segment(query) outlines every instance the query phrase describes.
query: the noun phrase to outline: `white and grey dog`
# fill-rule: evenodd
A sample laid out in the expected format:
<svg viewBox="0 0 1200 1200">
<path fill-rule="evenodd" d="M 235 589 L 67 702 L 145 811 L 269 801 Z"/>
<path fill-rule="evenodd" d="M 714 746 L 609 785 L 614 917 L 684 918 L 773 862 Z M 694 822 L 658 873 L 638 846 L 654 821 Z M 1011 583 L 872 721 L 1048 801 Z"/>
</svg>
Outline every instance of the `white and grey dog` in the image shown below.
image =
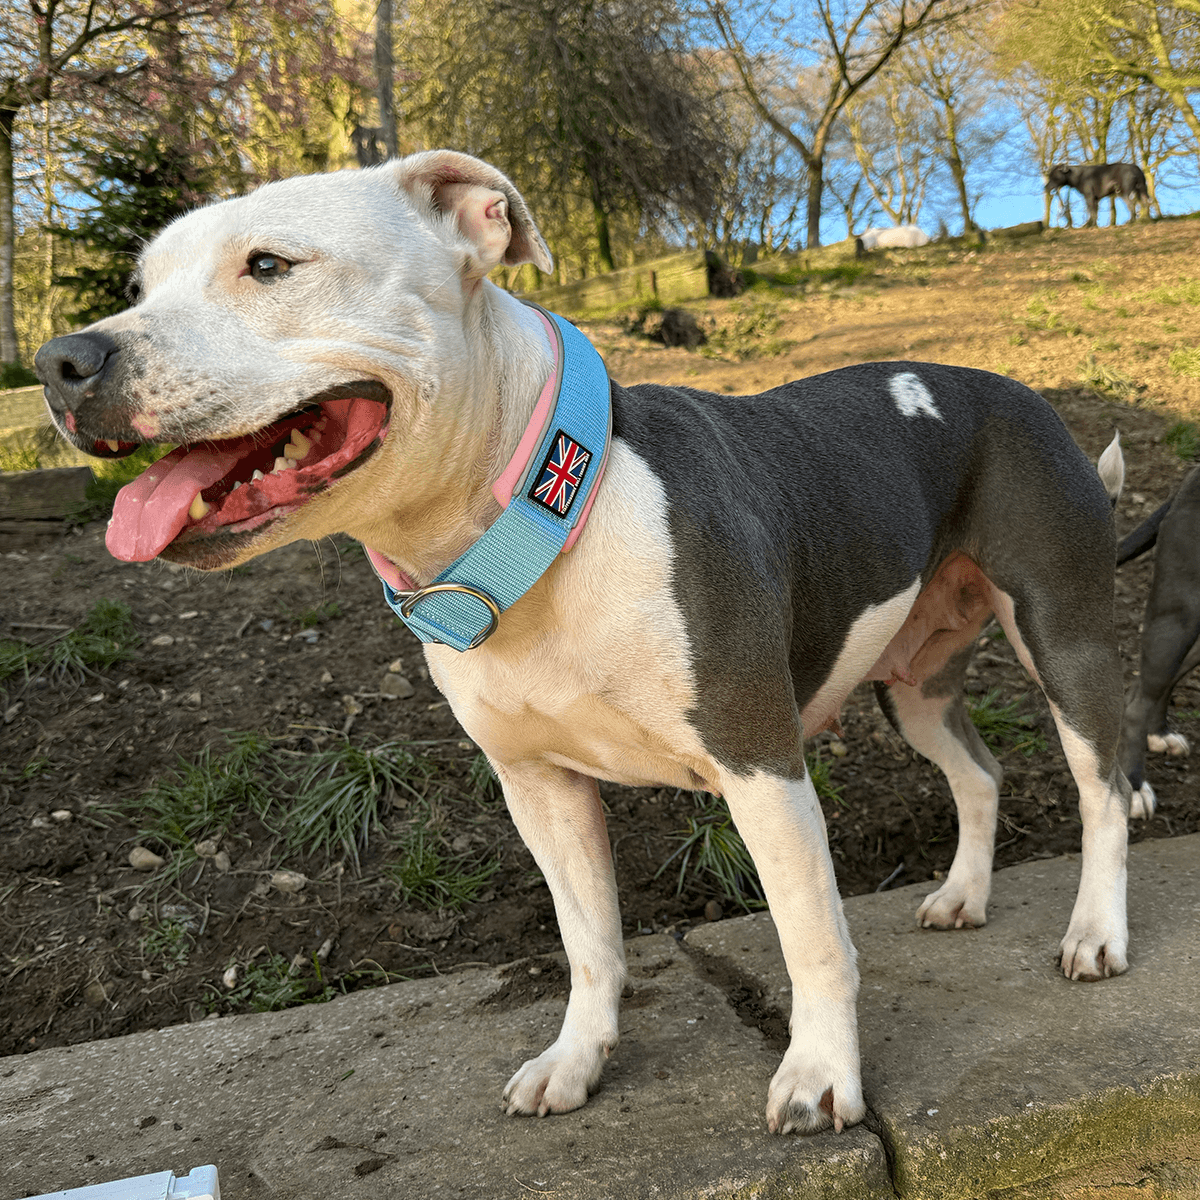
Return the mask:
<svg viewBox="0 0 1200 1200">
<path fill-rule="evenodd" d="M 804 738 L 834 725 L 849 690 L 873 679 L 887 715 L 912 746 L 946 771 L 959 813 L 960 842 L 948 877 L 917 912 L 926 927 L 980 926 L 985 922 L 1001 772 L 969 721 L 960 695 L 973 644 L 992 613 L 1049 701 L 1079 793 L 1084 832 L 1081 885 L 1060 954 L 1068 978 L 1096 981 L 1127 969 L 1126 853 L 1130 787 L 1116 765 L 1123 685 L 1113 626 L 1114 536 L 1109 493 L 1048 404 L 1021 384 L 977 370 L 896 361 L 851 367 L 751 396 L 718 396 L 678 387 L 601 385 L 589 402 L 612 407 L 607 457 L 552 428 L 557 455 L 535 464 L 562 508 L 591 463 L 588 525 L 508 603 L 439 577 L 498 526 L 510 494 L 496 485 L 523 456 L 547 382 L 558 372 L 555 324 L 485 279 L 497 264 L 553 264 L 525 203 L 508 178 L 478 159 L 438 150 L 360 171 L 291 179 L 184 216 L 149 245 L 139 267 L 141 298 L 130 310 L 45 345 L 36 361 L 55 423 L 75 447 L 103 457 L 150 441 L 180 446 L 121 494 L 107 538 L 113 554 L 222 570 L 286 543 L 342 531 L 362 540 L 401 601 L 472 597 L 487 619 L 473 649 L 428 644 L 430 673 L 499 775 L 511 814 L 551 888 L 571 969 L 571 991 L 559 1039 L 518 1069 L 503 1093 L 508 1113 L 545 1115 L 582 1106 L 616 1043 L 624 967 L 621 920 L 597 779 L 708 790 L 724 797 L 761 874 L 792 981 L 791 1043 L 769 1088 L 766 1120 L 771 1131 L 840 1129 L 864 1116 L 856 1026 L 857 973 L 814 786 L 805 766 Z"/>
</svg>

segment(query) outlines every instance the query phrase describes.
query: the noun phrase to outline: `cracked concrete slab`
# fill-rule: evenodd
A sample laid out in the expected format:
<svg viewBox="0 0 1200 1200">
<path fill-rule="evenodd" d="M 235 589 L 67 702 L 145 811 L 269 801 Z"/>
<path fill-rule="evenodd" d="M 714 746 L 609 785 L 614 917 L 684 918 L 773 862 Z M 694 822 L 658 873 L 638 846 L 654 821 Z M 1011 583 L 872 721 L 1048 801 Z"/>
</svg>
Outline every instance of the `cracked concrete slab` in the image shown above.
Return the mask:
<svg viewBox="0 0 1200 1200">
<path fill-rule="evenodd" d="M 499 971 L 472 970 L 440 979 L 393 985 L 282 1013 L 229 1018 L 0 1060 L 0 1197 L 17 1197 L 168 1169 L 217 1164 L 224 1200 L 280 1196 L 335 1200 L 380 1195 L 434 1197 L 676 1197 L 804 1195 L 832 1200 L 871 1200 L 891 1193 L 881 1142 L 863 1128 L 832 1141 L 772 1138 L 765 1133 L 765 1090 L 779 1058 L 759 1031 L 740 1022 L 721 990 L 699 977 L 676 940 L 661 934 L 628 943 L 631 982 L 622 1017 L 622 1038 L 598 1095 L 576 1113 L 544 1120 L 508 1119 L 499 1109 L 500 1090 L 514 1069 L 556 1037 L 565 999 L 565 974 L 544 960 Z"/>
<path fill-rule="evenodd" d="M 1098 984 L 1070 983 L 1057 970 L 1057 945 L 1068 924 L 1080 872 L 1075 856 L 1030 863 L 996 873 L 986 928 L 939 933 L 918 928 L 914 914 L 930 885 L 918 885 L 844 902 L 862 979 L 859 1010 L 866 1100 L 891 1156 L 894 1184 L 901 1197 L 948 1200 L 1001 1193 L 1038 1194 L 1039 1183 L 1059 1178 L 1061 1187 L 1098 1187 L 1103 1182 L 1149 1188 L 1148 1195 L 1200 1195 L 1200 835 L 1136 844 L 1129 855 L 1130 971 Z M 771 917 L 764 914 L 693 930 L 687 944 L 737 969 L 760 1008 L 787 1013 L 789 986 Z"/>
<path fill-rule="evenodd" d="M 1196 1200 L 1200 1184 L 1200 835 L 1136 846 L 1130 855 L 1131 970 L 1127 976 L 1095 985 L 1072 984 L 1057 975 L 1053 955 L 1072 905 L 1079 864 L 1071 858 L 1034 863 L 997 873 L 990 926 L 951 934 L 920 931 L 913 920 L 924 886 L 846 901 L 863 977 L 861 1023 L 869 1122 L 838 1136 L 777 1139 L 765 1134 L 765 1093 L 784 1043 L 787 982 L 773 926 L 766 915 L 716 923 L 690 933 L 683 946 L 661 934 L 628 942 L 631 981 L 621 1020 L 622 1038 L 598 1094 L 580 1111 L 541 1121 L 503 1117 L 498 1096 L 513 1069 L 556 1036 L 566 995 L 560 957 L 385 987 L 282 1013 L 228 1018 L 0 1060 L 0 1200 L 162 1171 L 217 1164 L 224 1199 L 407 1196 L 590 1200 L 630 1197 L 787 1197 L 835 1200 L 1047 1199 L 1137 1194 L 1143 1200 Z"/>
</svg>

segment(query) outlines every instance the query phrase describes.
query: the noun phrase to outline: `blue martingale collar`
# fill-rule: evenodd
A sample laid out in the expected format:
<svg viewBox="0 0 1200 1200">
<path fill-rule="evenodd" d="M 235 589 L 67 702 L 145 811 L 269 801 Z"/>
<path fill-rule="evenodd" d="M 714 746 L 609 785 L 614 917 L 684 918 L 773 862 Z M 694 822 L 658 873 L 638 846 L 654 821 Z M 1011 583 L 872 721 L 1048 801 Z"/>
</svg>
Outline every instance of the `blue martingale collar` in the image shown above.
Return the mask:
<svg viewBox="0 0 1200 1200">
<path fill-rule="evenodd" d="M 368 548 L 368 557 L 382 581 L 385 601 L 421 642 L 446 644 L 462 652 L 477 647 L 494 632 L 504 611 L 523 596 L 563 550 L 570 550 L 586 518 L 606 463 L 611 436 L 611 388 L 603 360 L 585 336 L 565 319 L 529 303 L 543 320 L 555 352 L 555 366 L 515 455 L 492 489 L 503 510 L 495 522 L 465 553 L 428 585 L 407 591 L 397 569 L 384 556 Z"/>
</svg>

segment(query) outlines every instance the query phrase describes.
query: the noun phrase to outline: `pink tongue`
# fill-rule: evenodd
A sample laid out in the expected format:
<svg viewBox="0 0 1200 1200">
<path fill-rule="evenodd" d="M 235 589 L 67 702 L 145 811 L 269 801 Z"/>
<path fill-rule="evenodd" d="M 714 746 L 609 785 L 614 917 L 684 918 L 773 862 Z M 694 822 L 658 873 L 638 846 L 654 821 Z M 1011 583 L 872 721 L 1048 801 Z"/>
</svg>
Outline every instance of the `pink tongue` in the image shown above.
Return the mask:
<svg viewBox="0 0 1200 1200">
<path fill-rule="evenodd" d="M 233 469 L 252 443 L 252 438 L 218 447 L 179 448 L 154 464 L 118 493 L 106 536 L 106 545 L 113 557 L 127 561 L 149 561 L 158 555 L 182 529 L 189 519 L 189 509 L 196 494 L 220 480 Z"/>
</svg>

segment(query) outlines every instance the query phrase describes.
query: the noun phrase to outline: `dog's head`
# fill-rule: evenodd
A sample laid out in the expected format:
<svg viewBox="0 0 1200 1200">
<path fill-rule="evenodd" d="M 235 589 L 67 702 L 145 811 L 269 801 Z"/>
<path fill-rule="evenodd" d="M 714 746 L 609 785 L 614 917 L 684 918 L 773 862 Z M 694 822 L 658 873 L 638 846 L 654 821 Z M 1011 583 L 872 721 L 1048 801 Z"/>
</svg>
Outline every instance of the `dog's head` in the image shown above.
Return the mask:
<svg viewBox="0 0 1200 1200">
<path fill-rule="evenodd" d="M 433 150 L 367 170 L 288 179 L 190 213 L 165 229 L 143 253 L 135 278 L 141 294 L 133 308 L 44 345 L 34 360 L 55 425 L 75 447 L 99 457 L 121 457 L 150 442 L 178 447 L 121 491 L 107 540 L 115 556 L 134 561 L 163 558 L 206 568 L 228 567 L 288 541 L 334 531 L 323 509 L 361 472 L 404 469 L 403 446 L 413 432 L 437 428 L 430 414 L 443 397 L 463 397 L 478 380 L 466 345 L 481 318 L 472 305 L 489 270 L 501 263 L 552 269 L 550 255 L 519 192 L 500 171 L 466 155 Z"/>
<path fill-rule="evenodd" d="M 1064 164 L 1057 164 L 1052 167 L 1046 177 L 1045 192 L 1058 190 L 1071 183 L 1072 168 Z"/>
</svg>

